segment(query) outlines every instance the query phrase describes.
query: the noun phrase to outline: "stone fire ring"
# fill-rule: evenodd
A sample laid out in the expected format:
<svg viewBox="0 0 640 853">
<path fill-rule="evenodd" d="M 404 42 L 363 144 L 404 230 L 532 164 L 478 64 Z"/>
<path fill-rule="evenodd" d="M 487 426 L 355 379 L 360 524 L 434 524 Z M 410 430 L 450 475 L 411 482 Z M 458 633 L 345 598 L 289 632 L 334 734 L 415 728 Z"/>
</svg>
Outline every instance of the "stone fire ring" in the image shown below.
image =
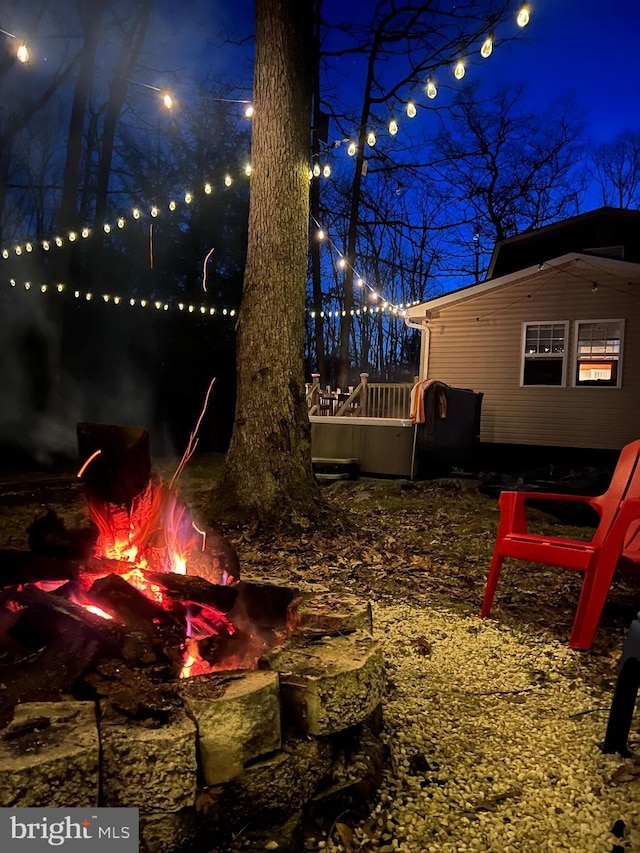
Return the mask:
<svg viewBox="0 0 640 853">
<path fill-rule="evenodd" d="M 17 706 L 12 722 L 0 735 L 0 807 L 139 807 L 142 852 L 171 853 L 212 848 L 241 827 L 249 831 L 271 826 L 266 836 L 276 838 L 274 827 L 286 828 L 289 839 L 269 842 L 267 849 L 283 849 L 307 819 L 333 819 L 347 807 L 361 808 L 379 782 L 384 757 L 379 735 L 385 682 L 382 652 L 374 638 L 370 603 L 353 595 L 338 595 L 314 584 L 290 589 L 286 620 L 295 629 L 287 639 L 260 658 L 258 670 L 215 673 L 183 680 L 177 686 L 182 706 L 166 725 L 127 718 L 107 700 L 24 703 Z M 265 589 L 284 586 L 272 579 L 242 578 Z"/>
</svg>

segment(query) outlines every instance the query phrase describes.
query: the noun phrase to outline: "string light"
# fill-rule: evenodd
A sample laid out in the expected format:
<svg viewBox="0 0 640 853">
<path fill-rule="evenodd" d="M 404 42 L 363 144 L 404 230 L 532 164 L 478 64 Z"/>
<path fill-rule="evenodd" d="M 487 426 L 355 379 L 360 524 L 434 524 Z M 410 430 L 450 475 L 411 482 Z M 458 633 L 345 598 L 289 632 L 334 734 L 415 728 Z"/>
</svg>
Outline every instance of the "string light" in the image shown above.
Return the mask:
<svg viewBox="0 0 640 853">
<path fill-rule="evenodd" d="M 454 68 L 454 75 L 457 80 L 461 80 L 466 75 L 466 69 L 463 61 L 459 59 Z"/>
<path fill-rule="evenodd" d="M 354 279 L 355 283 L 358 288 L 367 288 L 372 295 L 371 299 L 377 299 L 378 295 L 374 288 L 369 285 L 361 275 L 357 274 L 345 256 L 329 239 L 326 231 L 314 217 L 311 218 L 317 229 L 318 239 L 327 239 L 332 250 L 338 255 L 338 259 L 336 263 L 337 267 L 344 270 L 348 267 L 354 272 Z M 402 307 L 395 305 L 388 300 L 384 300 L 386 304 L 391 310 L 396 309 L 395 313 L 405 316 L 405 312 Z M 325 316 L 321 311 L 320 317 Z M 331 317 L 331 311 L 327 315 Z"/>
<path fill-rule="evenodd" d="M 412 101 L 408 101 L 406 109 L 406 113 L 409 118 L 413 118 L 417 115 L 417 110 L 415 105 Z"/>
<path fill-rule="evenodd" d="M 28 62 L 30 56 L 29 51 L 25 42 L 21 40 L 18 45 L 16 49 L 16 57 L 20 63 L 24 64 L 24 63 Z M 17 41 L 18 41 L 17 36 L 3 29 L 0 29 L 0 33 L 1 33 Z"/>
<path fill-rule="evenodd" d="M 376 136 L 374 131 L 370 130 L 367 136 L 367 143 L 370 147 L 374 147 L 376 143 Z"/>
<path fill-rule="evenodd" d="M 80 229 L 72 228 L 65 233 L 49 237 L 40 238 L 35 242 L 45 251 L 50 251 L 53 244 L 58 247 L 62 247 L 66 239 L 71 243 L 76 242 L 80 236 L 85 239 L 91 236 L 92 231 L 87 225 Z M 32 253 L 35 247 L 34 242 L 28 241 L 23 244 L 17 244 L 10 249 L 6 246 L 1 249 L 0 258 L 8 260 L 12 253 L 19 257 L 26 253 Z M 144 215 L 140 206 L 135 206 L 128 215 L 135 220 L 141 220 Z M 148 210 L 149 216 L 153 218 L 161 217 L 162 209 L 157 205 L 152 205 Z M 115 223 L 120 230 L 126 226 L 128 220 L 126 215 L 119 215 Z M 102 226 L 104 233 L 109 234 L 113 232 L 115 225 L 106 221 Z M 192 191 L 186 191 L 184 195 L 184 202 L 189 205 L 195 199 Z M 212 182 L 206 182 L 203 186 L 205 194 L 210 194 L 215 191 Z M 178 203 L 172 198 L 167 204 L 167 208 L 172 212 L 178 209 Z M 233 175 L 227 174 L 224 179 L 224 185 L 231 186 L 234 182 Z M 326 164 L 321 172 L 328 176 L 332 173 L 330 164 Z M 248 177 L 252 170 L 250 164 L 246 164 L 243 168 L 243 173 Z"/>
<path fill-rule="evenodd" d="M 74 298 L 88 302 L 96 300 L 101 301 L 106 305 L 110 304 L 117 305 L 122 304 L 122 297 L 109 294 L 96 294 L 87 291 L 75 290 L 73 294 Z M 62 281 L 50 286 L 46 282 L 38 285 L 26 280 L 21 284 L 27 292 L 37 288 L 43 295 L 53 291 L 62 295 L 66 290 L 66 286 Z M 198 306 L 189 306 L 189 311 L 193 314 L 196 310 L 201 314 L 208 314 L 212 316 L 219 312 L 227 316 L 232 317 L 236 315 L 236 309 L 222 309 L 203 304 Z M 172 308 L 177 308 L 181 311 L 185 308 L 184 303 L 175 304 L 164 300 L 154 300 L 153 304 L 157 310 L 168 311 Z M 138 305 L 144 308 L 150 304 L 149 300 L 131 297 L 128 304 L 132 307 Z M 12 278 L 7 280 L 10 286 L 15 288 L 17 284 L 16 279 Z"/>
<path fill-rule="evenodd" d="M 163 102 L 163 106 L 168 110 L 172 109 L 174 105 L 174 101 L 171 95 L 167 92 L 165 92 L 162 97 Z"/>
<path fill-rule="evenodd" d="M 244 168 L 244 172 L 247 177 L 250 177 L 252 173 L 252 167 L 250 163 L 246 164 Z"/>
<path fill-rule="evenodd" d="M 398 124 L 396 120 L 393 118 L 389 121 L 388 129 L 391 136 L 395 136 L 397 134 L 399 127 L 398 129 Z"/>
<path fill-rule="evenodd" d="M 427 82 L 426 92 L 428 99 L 434 99 L 437 95 L 437 89 L 433 80 L 430 76 Z"/>
<path fill-rule="evenodd" d="M 323 172 L 323 176 L 327 178 L 330 177 L 331 173 L 331 169 L 329 165 L 325 164 L 322 171 Z"/>
<path fill-rule="evenodd" d="M 517 16 L 516 21 L 518 26 L 522 28 L 528 24 L 530 20 L 530 10 L 529 5 L 525 3 L 521 8 Z"/>
<path fill-rule="evenodd" d="M 356 146 L 355 142 L 351 141 L 347 149 L 347 152 L 349 156 L 354 156 L 356 152 Z"/>
<path fill-rule="evenodd" d="M 315 177 L 319 177 L 321 173 L 320 165 L 316 162 L 313 167 L 313 174 Z"/>
<path fill-rule="evenodd" d="M 254 114 L 254 109 L 253 105 L 249 104 L 244 111 L 244 116 L 247 118 L 252 118 Z"/>
<path fill-rule="evenodd" d="M 486 38 L 481 47 L 480 51 L 482 58 L 488 58 L 492 54 L 493 48 L 493 34 L 489 34 Z"/>
</svg>

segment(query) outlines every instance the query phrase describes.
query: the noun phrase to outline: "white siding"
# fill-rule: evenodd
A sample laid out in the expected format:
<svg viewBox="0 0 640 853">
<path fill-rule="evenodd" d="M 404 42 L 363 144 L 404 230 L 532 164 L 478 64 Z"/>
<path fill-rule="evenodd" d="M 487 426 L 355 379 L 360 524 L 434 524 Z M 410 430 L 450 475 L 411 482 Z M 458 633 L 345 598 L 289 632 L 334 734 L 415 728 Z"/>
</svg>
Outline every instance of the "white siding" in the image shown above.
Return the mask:
<svg viewBox="0 0 640 853">
<path fill-rule="evenodd" d="M 530 279 L 482 294 L 449 307 L 445 306 L 429 319 L 430 337 L 428 376 L 451 385 L 483 392 L 481 440 L 487 442 L 603 448 L 617 449 L 640 436 L 640 287 L 615 278 L 610 274 L 598 273 L 598 292 L 592 292 L 592 282 L 584 272 L 544 272 Z M 573 387 L 575 320 L 625 319 L 622 365 L 622 384 L 621 388 Z M 522 322 L 570 321 L 565 387 L 520 387 Z"/>
</svg>

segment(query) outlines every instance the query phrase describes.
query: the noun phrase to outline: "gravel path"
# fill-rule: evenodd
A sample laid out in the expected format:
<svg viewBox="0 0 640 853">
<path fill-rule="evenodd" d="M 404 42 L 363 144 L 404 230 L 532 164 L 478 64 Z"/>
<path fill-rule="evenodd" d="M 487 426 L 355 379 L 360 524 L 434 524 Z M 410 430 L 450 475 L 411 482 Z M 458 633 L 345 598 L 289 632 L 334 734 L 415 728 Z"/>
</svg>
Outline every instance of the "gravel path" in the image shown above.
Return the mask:
<svg viewBox="0 0 640 853">
<path fill-rule="evenodd" d="M 488 620 L 473 619 L 450 610 L 377 603 L 374 607 L 376 633 L 385 648 L 390 688 L 385 705 L 385 734 L 391 756 L 378 804 L 369 819 L 356 826 L 352 839 L 338 844 L 337 837 L 308 840 L 306 849 L 322 849 L 329 853 L 362 850 L 380 853 L 464 853 L 469 850 L 507 853 L 640 851 L 640 762 L 600 753 L 597 745 L 604 737 L 608 713 L 597 707 L 603 700 L 582 679 L 579 655 L 560 642 L 544 640 L 524 628 L 521 633 Z"/>
</svg>

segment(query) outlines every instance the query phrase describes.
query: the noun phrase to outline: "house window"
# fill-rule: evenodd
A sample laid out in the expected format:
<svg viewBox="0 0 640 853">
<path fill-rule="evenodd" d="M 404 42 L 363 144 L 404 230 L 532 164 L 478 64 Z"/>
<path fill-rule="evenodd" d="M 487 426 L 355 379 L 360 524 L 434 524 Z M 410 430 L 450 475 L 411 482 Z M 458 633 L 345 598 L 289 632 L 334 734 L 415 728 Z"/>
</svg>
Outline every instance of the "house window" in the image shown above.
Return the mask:
<svg viewBox="0 0 640 853">
<path fill-rule="evenodd" d="M 575 338 L 576 342 L 576 362 L 575 383 L 577 387 L 587 386 L 604 387 L 619 387 L 621 375 L 620 366 L 621 359 L 624 321 L 620 320 L 604 320 L 606 321 L 576 322 Z"/>
<path fill-rule="evenodd" d="M 563 386 L 565 379 L 565 363 L 568 322 L 548 322 L 544 323 L 523 323 L 523 353 L 522 376 L 521 384 L 525 386 Z"/>
</svg>

